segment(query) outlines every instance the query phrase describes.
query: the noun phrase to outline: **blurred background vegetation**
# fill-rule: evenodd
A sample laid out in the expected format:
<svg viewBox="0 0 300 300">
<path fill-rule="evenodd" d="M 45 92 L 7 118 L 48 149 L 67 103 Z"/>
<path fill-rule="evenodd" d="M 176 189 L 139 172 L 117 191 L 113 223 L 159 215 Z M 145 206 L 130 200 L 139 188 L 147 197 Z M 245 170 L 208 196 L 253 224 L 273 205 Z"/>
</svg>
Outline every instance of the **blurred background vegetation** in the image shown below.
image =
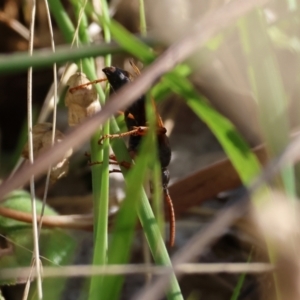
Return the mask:
<svg viewBox="0 0 300 300">
<path fill-rule="evenodd" d="M 94 230 L 55 229 L 43 228 L 39 242 L 44 266 L 124 264 L 128 263 L 170 265 L 170 257 L 184 247 L 196 233 L 203 232 L 224 216 L 223 210 L 242 202 L 239 196 L 244 187 L 249 187 L 265 166 L 284 152 L 298 132 L 300 110 L 298 96 L 299 92 L 300 40 L 299 2 L 294 0 L 252 1 L 254 9 L 243 10 L 242 1 L 163 0 L 158 2 L 149 0 L 73 1 L 49 0 L 56 47 L 69 44 L 77 36 L 73 49 L 88 44 L 97 45 L 105 54 L 92 59 L 87 58 L 59 64 L 57 77 L 61 81 L 57 111 L 57 128 L 67 135 L 69 129 L 64 97 L 67 92 L 65 71 L 81 69 L 92 79 L 104 77 L 100 69 L 109 64 L 131 71 L 129 59 L 133 59 L 142 71 L 153 64 L 166 50 L 185 38 L 198 26 L 222 12 L 225 17 L 227 6 L 235 9 L 237 17 L 232 23 L 219 29 L 187 59 L 157 81 L 150 93 L 155 99 L 169 136 L 172 150 L 170 190 L 177 218 L 177 232 L 175 248 L 166 250 L 152 227 L 145 200 L 135 214 L 135 199 L 144 199 L 142 185 L 150 175 L 146 168 L 155 161 L 153 144 L 139 155 L 135 171 L 126 176 L 126 188 L 121 174 L 109 175 L 104 166 L 90 167 L 83 153 L 91 152 L 93 161 L 96 157 L 107 162 L 106 152 L 97 143 L 100 130 L 70 158 L 69 174 L 49 187 L 45 215 L 50 216 L 94 213 Z M 186 260 L 196 263 L 247 263 L 242 271 L 232 274 L 225 268 L 210 274 L 201 274 L 201 266 L 195 274 L 178 277 L 180 291 L 174 276 L 169 292 L 165 294 L 168 299 L 299 299 L 298 277 L 300 273 L 297 251 L 299 246 L 299 209 L 297 201 L 299 194 L 299 166 L 294 163 L 298 158 L 291 157 L 291 162 L 283 164 L 278 173 L 272 173 L 272 180 L 258 192 L 251 195 L 251 210 L 237 219 L 233 218 L 210 242 L 205 242 L 205 249 Z M 0 175 L 2 180 L 8 179 L 20 158 L 27 139 L 27 71 L 13 63 L 9 71 L 3 65 L 29 49 L 29 30 L 32 1 L 1 0 L 0 5 L 0 92 Z M 87 278 L 52 278 L 43 280 L 44 299 L 130 299 L 157 278 L 135 275 L 93 277 L 90 282 Z M 29 266 L 33 247 L 30 224 L 0 216 L 0 268 Z M 53 69 L 42 65 L 33 70 L 32 106 L 33 122 L 52 122 Z M 34 38 L 35 54 L 51 47 L 45 2 L 38 0 Z M 13 280 L 1 279 L 1 288 L 4 299 L 20 299 L 23 295 L 26 278 L 15 275 Z M 23 191 L 14 191 L 1 206 L 30 213 L 30 195 Z M 44 198 L 45 176 L 36 180 L 36 196 L 40 199 Z M 103 45 L 111 39 L 117 42 L 117 54 L 106 53 Z M 113 141 L 112 147 L 117 156 L 125 149 L 123 141 Z M 123 117 L 116 117 L 116 122 L 110 122 L 110 130 L 116 131 L 116 124 L 125 131 Z M 249 274 L 252 263 L 261 263 L 261 273 Z M 103 198 L 107 198 L 108 215 L 98 215 L 104 203 Z M 279 269 L 275 272 L 269 272 L 262 263 L 270 263 Z M 38 298 L 34 283 L 28 299 Z M 101 106 L 104 102 L 104 84 L 99 94 Z M 158 211 L 158 223 L 161 229 L 161 207 Z M 159 182 L 159 176 L 151 174 L 153 182 Z M 147 238 L 137 223 L 138 216 Z M 122 206 L 119 218 L 114 214 Z M 61 50 L 68 55 L 69 46 Z M 109 214 L 109 223 L 102 222 Z M 28 183 L 21 188 L 29 191 Z M 103 232 L 109 227 L 108 236 Z M 155 253 L 158 246 L 162 253 Z M 148 240 L 151 256 L 146 245 Z M 38 212 L 42 205 L 39 200 Z"/>
</svg>

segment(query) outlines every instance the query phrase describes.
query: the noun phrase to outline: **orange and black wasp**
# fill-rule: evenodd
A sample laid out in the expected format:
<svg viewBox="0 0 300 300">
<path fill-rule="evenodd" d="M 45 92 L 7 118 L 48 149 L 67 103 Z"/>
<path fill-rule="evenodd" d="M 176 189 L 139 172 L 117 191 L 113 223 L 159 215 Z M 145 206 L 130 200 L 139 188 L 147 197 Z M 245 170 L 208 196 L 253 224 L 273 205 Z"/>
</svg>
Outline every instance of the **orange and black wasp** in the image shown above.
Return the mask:
<svg viewBox="0 0 300 300">
<path fill-rule="evenodd" d="M 113 138 L 129 136 L 128 151 L 133 159 L 138 153 L 142 138 L 146 134 L 148 129 L 146 115 L 145 106 L 146 96 L 142 95 L 131 105 L 124 111 L 124 118 L 128 131 L 120 134 L 112 134 L 104 136 L 99 140 L 99 144 L 106 138 Z M 168 191 L 169 175 L 169 171 L 167 168 L 171 159 L 171 150 L 169 140 L 166 134 L 166 129 L 159 114 L 158 114 L 154 100 L 152 100 L 153 108 L 156 114 L 157 126 L 156 130 L 159 160 L 161 165 L 162 177 L 162 184 L 165 200 L 168 206 L 170 225 L 170 238 L 169 242 L 170 246 L 173 246 L 175 241 L 175 215 L 172 201 Z M 133 76 L 128 72 L 117 67 L 111 66 L 112 67 L 107 67 L 102 70 L 106 76 L 108 81 L 110 84 L 113 92 L 117 93 L 120 88 L 133 80 Z M 140 74 L 138 68 L 132 64 L 134 69 L 137 74 Z M 104 81 L 103 80 L 101 80 L 95 82 Z"/>
</svg>

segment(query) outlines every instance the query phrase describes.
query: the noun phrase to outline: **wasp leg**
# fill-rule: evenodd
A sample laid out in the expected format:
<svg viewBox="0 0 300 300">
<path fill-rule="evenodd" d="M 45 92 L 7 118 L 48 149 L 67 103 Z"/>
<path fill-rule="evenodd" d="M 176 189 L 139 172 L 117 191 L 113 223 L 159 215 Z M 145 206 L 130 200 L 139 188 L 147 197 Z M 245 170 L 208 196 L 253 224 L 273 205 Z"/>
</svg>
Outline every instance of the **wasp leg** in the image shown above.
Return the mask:
<svg viewBox="0 0 300 300">
<path fill-rule="evenodd" d="M 76 86 L 69 89 L 69 92 L 72 93 L 78 90 L 85 88 L 87 86 L 98 83 L 105 81 L 107 81 L 107 79 L 105 78 L 101 79 L 99 79 L 92 81 L 91 81 L 87 83 Z"/>
<path fill-rule="evenodd" d="M 148 127 L 134 127 L 134 129 L 126 132 L 115 134 L 108 134 L 101 137 L 98 142 L 99 145 L 102 145 L 103 141 L 103 140 L 107 139 L 120 138 L 132 135 L 144 135 L 145 133 L 145 129 Z"/>
<path fill-rule="evenodd" d="M 118 162 L 115 155 L 113 154 L 112 153 L 109 157 L 109 165 L 117 165 L 123 167 L 127 169 L 131 168 L 132 164 L 126 161 Z M 103 163 L 103 161 L 99 161 L 91 162 L 89 159 L 88 165 L 91 166 L 101 164 Z M 121 171 L 117 169 L 113 169 L 109 171 L 109 173 L 120 172 L 122 172 Z M 90 155 L 86 153 L 85 155 L 89 157 L 90 157 Z"/>
</svg>

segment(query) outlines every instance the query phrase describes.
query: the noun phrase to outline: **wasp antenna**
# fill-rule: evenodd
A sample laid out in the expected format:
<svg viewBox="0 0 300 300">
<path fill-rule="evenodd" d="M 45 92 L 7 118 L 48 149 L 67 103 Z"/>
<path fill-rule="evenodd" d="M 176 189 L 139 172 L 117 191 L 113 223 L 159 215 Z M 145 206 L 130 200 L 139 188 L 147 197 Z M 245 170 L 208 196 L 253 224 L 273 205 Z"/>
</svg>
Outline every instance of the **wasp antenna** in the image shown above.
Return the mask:
<svg viewBox="0 0 300 300">
<path fill-rule="evenodd" d="M 135 64 L 133 61 L 133 60 L 130 59 L 129 61 L 131 66 L 132 66 L 132 67 L 134 71 L 137 76 L 141 74 L 140 70 L 139 69 Z"/>
<path fill-rule="evenodd" d="M 169 246 L 172 247 L 174 246 L 175 242 L 176 229 L 176 225 L 175 214 L 172 200 L 169 194 L 168 189 L 164 189 L 165 199 L 166 202 L 168 206 L 169 214 L 170 231 L 169 232 Z"/>
</svg>

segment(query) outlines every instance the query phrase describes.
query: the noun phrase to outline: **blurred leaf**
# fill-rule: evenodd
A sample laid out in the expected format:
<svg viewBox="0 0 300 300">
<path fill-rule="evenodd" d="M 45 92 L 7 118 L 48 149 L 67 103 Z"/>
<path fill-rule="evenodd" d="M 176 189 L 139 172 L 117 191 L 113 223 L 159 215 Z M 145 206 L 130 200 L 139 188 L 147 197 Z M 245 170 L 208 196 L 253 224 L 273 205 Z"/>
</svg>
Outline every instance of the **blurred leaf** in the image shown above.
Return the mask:
<svg viewBox="0 0 300 300">
<path fill-rule="evenodd" d="M 299 53 L 300 51 L 300 39 L 296 36 L 289 37 L 286 33 L 279 28 L 277 27 L 272 27 L 268 29 L 268 33 L 270 38 L 275 45 L 280 48 L 289 50 L 290 51 Z"/>
<path fill-rule="evenodd" d="M 224 41 L 224 34 L 222 33 L 223 34 L 219 34 L 210 40 L 206 45 L 206 47 L 210 50 L 214 51 L 218 49 Z"/>
</svg>

